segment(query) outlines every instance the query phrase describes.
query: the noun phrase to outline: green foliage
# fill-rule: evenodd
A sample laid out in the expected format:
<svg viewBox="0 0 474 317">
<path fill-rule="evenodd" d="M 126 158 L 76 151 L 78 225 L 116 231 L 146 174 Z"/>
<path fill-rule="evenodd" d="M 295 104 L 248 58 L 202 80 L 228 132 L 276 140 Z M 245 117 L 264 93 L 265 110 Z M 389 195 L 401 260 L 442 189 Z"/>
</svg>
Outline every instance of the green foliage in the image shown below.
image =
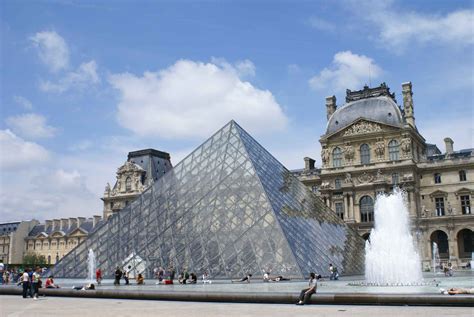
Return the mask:
<svg viewBox="0 0 474 317">
<path fill-rule="evenodd" d="M 23 257 L 23 265 L 32 266 L 32 267 L 37 266 L 44 266 L 47 262 L 47 261 L 44 255 L 38 255 L 34 253 L 28 252 L 30 253 L 26 253 Z"/>
</svg>

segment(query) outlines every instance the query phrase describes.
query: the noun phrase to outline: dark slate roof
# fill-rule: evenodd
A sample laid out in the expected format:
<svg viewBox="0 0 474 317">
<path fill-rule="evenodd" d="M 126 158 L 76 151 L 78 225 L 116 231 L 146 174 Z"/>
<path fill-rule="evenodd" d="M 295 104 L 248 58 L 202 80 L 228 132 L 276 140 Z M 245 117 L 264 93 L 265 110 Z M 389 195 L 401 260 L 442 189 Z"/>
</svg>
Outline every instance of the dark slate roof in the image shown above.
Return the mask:
<svg viewBox="0 0 474 317">
<path fill-rule="evenodd" d="M 147 186 L 153 183 L 172 168 L 172 165 L 170 160 L 170 156 L 168 153 L 152 149 L 147 149 L 145 150 L 136 151 L 128 153 L 128 161 L 129 161 L 138 165 L 146 171 L 145 178 L 143 184 Z"/>
<path fill-rule="evenodd" d="M 21 222 L 11 222 L 7 223 L 0 223 L 0 235 L 10 234 L 8 233 L 13 232 L 18 228 L 18 227 L 20 223 Z"/>
<path fill-rule="evenodd" d="M 391 97 L 383 96 L 376 97 L 372 97 L 349 102 L 337 109 L 330 118 L 327 125 L 326 134 L 331 134 L 348 126 L 359 118 L 363 118 L 372 121 L 374 121 L 398 127 L 402 127 L 404 122 L 401 110 L 400 108 Z"/>
<path fill-rule="evenodd" d="M 454 158 L 459 158 L 470 157 L 473 152 L 474 152 L 474 148 L 471 148 L 467 149 L 463 149 L 458 151 L 454 151 L 454 152 L 448 155 L 445 153 L 441 154 L 437 154 L 433 155 L 427 157 L 428 160 L 432 161 L 443 160 L 449 158 L 449 159 Z"/>
<path fill-rule="evenodd" d="M 71 233 L 78 228 L 77 224 L 72 224 L 72 226 L 70 227 L 63 228 L 63 230 L 60 230 L 59 226 L 54 227 L 54 225 L 48 228 L 48 230 L 45 230 L 46 225 L 44 224 L 39 224 L 35 226 L 34 226 L 30 232 L 29 231 L 28 237 L 35 237 L 39 234 L 43 232 L 44 232 L 49 235 L 50 235 L 54 232 L 61 231 L 63 232 L 67 235 Z M 101 220 L 97 223 L 95 229 L 93 226 L 93 220 L 91 219 L 87 219 L 81 224 L 80 229 L 84 230 L 89 233 L 90 233 L 96 230 L 98 226 L 99 226 L 106 221 L 102 220 Z"/>
<path fill-rule="evenodd" d="M 428 143 L 426 144 L 427 148 L 427 157 L 429 157 L 435 155 L 442 154 L 437 145 L 433 144 L 428 144 Z"/>
</svg>

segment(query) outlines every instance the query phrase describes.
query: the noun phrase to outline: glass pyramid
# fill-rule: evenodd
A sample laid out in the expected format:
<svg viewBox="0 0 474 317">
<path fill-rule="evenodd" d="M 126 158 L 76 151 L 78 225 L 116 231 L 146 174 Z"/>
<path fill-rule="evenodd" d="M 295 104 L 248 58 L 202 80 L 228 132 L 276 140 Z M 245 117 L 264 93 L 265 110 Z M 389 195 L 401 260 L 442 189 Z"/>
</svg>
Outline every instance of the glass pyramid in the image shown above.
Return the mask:
<svg viewBox="0 0 474 317">
<path fill-rule="evenodd" d="M 304 278 L 310 272 L 326 273 L 330 262 L 346 274 L 359 274 L 363 272 L 364 258 L 364 241 L 315 195 L 235 122 L 231 121 L 167 173 L 129 205 L 114 215 L 52 268 L 56 277 L 85 277 L 87 273 L 87 255 L 89 248 L 95 252 L 97 264 L 107 277 L 111 277 L 116 266 L 123 266 L 132 253 L 142 259 L 136 269 L 151 278 L 154 268 L 173 266 L 178 273 L 185 269 L 201 275 L 205 270 L 214 278 L 229 278 L 240 277 L 248 273 L 259 276 L 265 271 L 291 278 Z"/>
</svg>

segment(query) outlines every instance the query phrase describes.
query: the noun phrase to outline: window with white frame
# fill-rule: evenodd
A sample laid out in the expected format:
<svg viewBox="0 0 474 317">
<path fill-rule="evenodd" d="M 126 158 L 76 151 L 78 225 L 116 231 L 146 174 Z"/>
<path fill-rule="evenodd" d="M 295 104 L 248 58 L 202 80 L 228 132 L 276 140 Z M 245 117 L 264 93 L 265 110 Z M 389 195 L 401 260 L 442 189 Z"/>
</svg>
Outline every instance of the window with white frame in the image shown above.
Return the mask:
<svg viewBox="0 0 474 317">
<path fill-rule="evenodd" d="M 436 216 L 444 216 L 445 214 L 444 197 L 436 197 L 435 200 L 435 204 Z"/>
<path fill-rule="evenodd" d="M 389 159 L 392 161 L 399 160 L 399 145 L 398 141 L 394 140 L 391 140 L 388 145 L 389 155 Z"/>
<path fill-rule="evenodd" d="M 342 150 L 338 147 L 336 147 L 333 151 L 332 155 L 333 157 L 333 167 L 341 167 L 342 165 Z"/>
<path fill-rule="evenodd" d="M 369 164 L 370 162 L 370 148 L 368 144 L 362 144 L 360 147 L 361 164 Z"/>
<path fill-rule="evenodd" d="M 461 197 L 460 195 L 461 204 L 461 208 L 462 214 L 471 214 L 470 203 L 470 196 L 468 195 L 462 195 Z"/>
</svg>

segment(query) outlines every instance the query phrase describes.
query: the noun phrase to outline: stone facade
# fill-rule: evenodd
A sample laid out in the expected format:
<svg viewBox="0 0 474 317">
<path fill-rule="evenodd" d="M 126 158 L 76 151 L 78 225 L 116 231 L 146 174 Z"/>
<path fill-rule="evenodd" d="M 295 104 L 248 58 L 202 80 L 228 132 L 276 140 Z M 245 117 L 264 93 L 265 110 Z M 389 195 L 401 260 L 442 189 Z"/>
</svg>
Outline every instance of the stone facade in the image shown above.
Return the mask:
<svg viewBox="0 0 474 317">
<path fill-rule="evenodd" d="M 33 227 L 39 222 L 35 220 L 27 221 L 5 223 L 0 223 L 0 262 L 6 264 L 18 264 L 22 263 L 25 247 L 25 238 Z"/>
<path fill-rule="evenodd" d="M 396 185 L 406 191 L 413 233 L 420 248 L 424 269 L 430 268 L 432 255 L 432 242 L 438 242 L 441 260 L 459 266 L 465 266 L 471 258 L 473 247 L 474 216 L 471 210 L 472 199 L 474 194 L 474 149 L 454 151 L 452 139 L 445 138 L 446 152 L 442 154 L 436 146 L 428 143 L 418 131 L 415 123 L 412 86 L 410 82 L 402 84 L 403 108 L 396 103 L 395 96 L 385 84 L 375 88 L 366 87 L 362 90 L 354 92 L 348 90 L 345 104 L 338 108 L 334 96 L 326 98 L 328 125 L 326 133 L 320 137 L 322 168 L 314 168 L 314 160 L 305 157 L 305 168 L 294 172 L 305 184 L 320 195 L 329 207 L 348 223 L 355 227 L 362 236 L 367 239 L 373 226 L 373 209 L 377 193 L 390 192 Z"/>
<path fill-rule="evenodd" d="M 67 218 L 48 220 L 41 224 L 37 223 L 24 239 L 25 243 L 24 252 L 37 254 L 45 257 L 47 264 L 54 264 L 57 262 L 79 244 L 86 239 L 88 235 L 92 232 L 103 222 L 101 216 L 94 216 L 88 219 L 83 217 L 71 218 Z"/>
<path fill-rule="evenodd" d="M 144 190 L 150 186 L 163 175 L 172 168 L 169 153 L 159 151 L 152 149 L 147 149 L 128 153 L 128 160 L 122 166 L 117 169 L 116 181 L 113 188 L 107 182 L 102 200 L 104 201 L 103 217 L 106 219 L 116 212 L 125 207 L 141 194 Z"/>
</svg>

